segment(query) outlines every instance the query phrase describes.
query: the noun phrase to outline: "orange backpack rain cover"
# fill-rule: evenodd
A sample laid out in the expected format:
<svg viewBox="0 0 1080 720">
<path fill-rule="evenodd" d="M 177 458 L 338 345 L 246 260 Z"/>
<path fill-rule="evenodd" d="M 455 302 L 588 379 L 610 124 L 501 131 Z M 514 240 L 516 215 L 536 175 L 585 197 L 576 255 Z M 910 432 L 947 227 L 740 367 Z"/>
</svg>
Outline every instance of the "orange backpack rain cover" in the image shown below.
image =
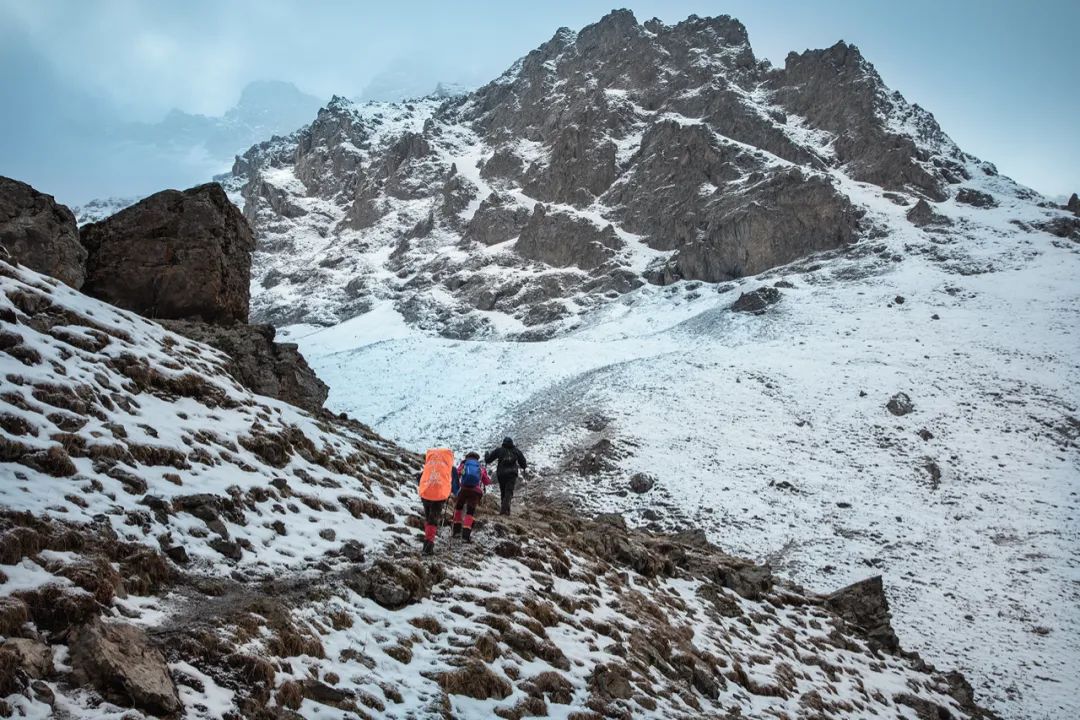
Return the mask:
<svg viewBox="0 0 1080 720">
<path fill-rule="evenodd" d="M 454 458 L 452 450 L 445 448 L 435 448 L 427 450 L 424 467 L 419 484 L 419 494 L 423 500 L 445 501 L 451 494 L 452 471 Z"/>
</svg>

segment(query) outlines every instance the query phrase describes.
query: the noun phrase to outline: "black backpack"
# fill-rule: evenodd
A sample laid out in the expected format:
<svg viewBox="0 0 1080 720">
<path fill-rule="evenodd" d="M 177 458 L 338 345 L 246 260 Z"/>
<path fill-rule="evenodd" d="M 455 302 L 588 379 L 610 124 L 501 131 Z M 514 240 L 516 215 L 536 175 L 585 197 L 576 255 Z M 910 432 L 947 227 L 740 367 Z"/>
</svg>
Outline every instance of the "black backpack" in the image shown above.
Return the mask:
<svg viewBox="0 0 1080 720">
<path fill-rule="evenodd" d="M 502 447 L 498 463 L 497 474 L 500 477 L 505 477 L 516 476 L 518 473 L 518 460 L 516 451 L 512 448 Z"/>
</svg>

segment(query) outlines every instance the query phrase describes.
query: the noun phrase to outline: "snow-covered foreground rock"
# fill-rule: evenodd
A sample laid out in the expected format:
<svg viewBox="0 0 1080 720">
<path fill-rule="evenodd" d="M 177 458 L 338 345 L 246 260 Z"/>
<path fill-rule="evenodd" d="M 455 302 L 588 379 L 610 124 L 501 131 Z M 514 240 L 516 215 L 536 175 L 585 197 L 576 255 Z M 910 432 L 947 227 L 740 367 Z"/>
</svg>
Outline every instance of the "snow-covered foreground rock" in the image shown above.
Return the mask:
<svg viewBox="0 0 1080 720">
<path fill-rule="evenodd" d="M 1080 315 L 1080 244 L 1032 229 L 1056 212 L 1007 196 L 989 176 L 980 186 L 1000 204 L 984 210 L 949 201 L 936 207 L 953 225 L 919 229 L 878 189 L 844 180 L 846 190 L 883 232 L 848 249 L 810 258 L 759 277 L 718 285 L 683 282 L 663 287 L 645 286 L 586 318 L 581 329 L 541 343 L 446 340 L 415 331 L 387 304 L 330 329 L 294 325 L 288 332 L 331 388 L 329 406 L 367 419 L 382 432 L 416 450 L 439 440 L 464 448 L 487 445 L 510 432 L 539 468 L 527 482 L 568 492 L 580 508 L 620 512 L 637 525 L 704 530 L 712 540 L 812 586 L 853 581 L 870 571 L 883 573 L 902 638 L 934 662 L 964 669 L 980 699 L 1008 717 L 1075 718 L 1080 657 L 1080 525 L 1077 521 L 1080 486 Z M 742 292 L 777 284 L 783 299 L 760 316 L 729 309 Z M 629 491 L 629 478 L 640 471 L 656 478 L 655 488 L 641 495 Z M 885 405 L 899 391 L 909 395 L 915 410 L 897 417 Z"/>
<path fill-rule="evenodd" d="M 317 417 L 243 389 L 226 375 L 222 354 L 23 268 L 0 264 L 0 715 L 36 718 L 434 718 L 547 716 L 556 718 L 845 717 L 983 717 L 962 677 L 936 671 L 914 656 L 897 651 L 879 582 L 873 580 L 826 597 L 773 578 L 766 569 L 719 552 L 699 532 L 666 537 L 628 530 L 619 516 L 580 519 L 561 498 L 530 490 L 521 514 L 503 522 L 483 510 L 475 546 L 441 550 L 433 561 L 418 560 L 412 474 L 418 460 L 358 423 L 324 414 Z"/>
</svg>

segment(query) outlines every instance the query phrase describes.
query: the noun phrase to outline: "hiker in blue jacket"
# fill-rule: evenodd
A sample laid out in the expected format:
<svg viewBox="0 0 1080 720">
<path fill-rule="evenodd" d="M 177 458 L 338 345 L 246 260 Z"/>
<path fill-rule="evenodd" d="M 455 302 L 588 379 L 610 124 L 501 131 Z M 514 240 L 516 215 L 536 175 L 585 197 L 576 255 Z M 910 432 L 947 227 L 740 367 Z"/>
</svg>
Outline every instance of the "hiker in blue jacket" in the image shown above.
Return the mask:
<svg viewBox="0 0 1080 720">
<path fill-rule="evenodd" d="M 486 469 L 480 462 L 480 454 L 470 451 L 454 472 L 454 487 L 456 498 L 455 509 L 452 522 L 452 537 L 460 537 L 466 542 L 471 542 L 471 533 L 477 506 L 483 497 L 484 489 L 492 483 Z"/>
</svg>

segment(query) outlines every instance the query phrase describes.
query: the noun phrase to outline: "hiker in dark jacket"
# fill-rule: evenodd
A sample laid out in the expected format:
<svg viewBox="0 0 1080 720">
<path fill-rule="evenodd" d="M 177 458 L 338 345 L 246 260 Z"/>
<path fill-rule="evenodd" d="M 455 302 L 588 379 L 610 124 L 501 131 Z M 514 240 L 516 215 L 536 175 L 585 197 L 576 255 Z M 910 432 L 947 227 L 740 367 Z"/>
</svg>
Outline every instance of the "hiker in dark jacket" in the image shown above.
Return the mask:
<svg viewBox="0 0 1080 720">
<path fill-rule="evenodd" d="M 485 463 L 498 462 L 496 477 L 500 488 L 501 500 L 500 515 L 509 515 L 511 502 L 519 472 L 527 468 L 527 463 L 526 459 L 520 450 L 516 448 L 513 441 L 510 437 L 506 437 L 500 446 L 486 453 L 485 458 Z"/>
</svg>

